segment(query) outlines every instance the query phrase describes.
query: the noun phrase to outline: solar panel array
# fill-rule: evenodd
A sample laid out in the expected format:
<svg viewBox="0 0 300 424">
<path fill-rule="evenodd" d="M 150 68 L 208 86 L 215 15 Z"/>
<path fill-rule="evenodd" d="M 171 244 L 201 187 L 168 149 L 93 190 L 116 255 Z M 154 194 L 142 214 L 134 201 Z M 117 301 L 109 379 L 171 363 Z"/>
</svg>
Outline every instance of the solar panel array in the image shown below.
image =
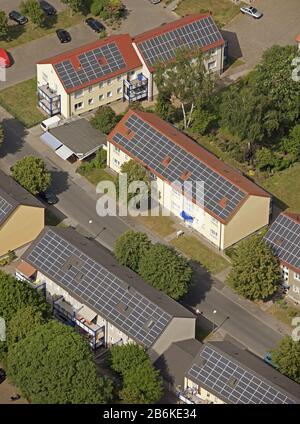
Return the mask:
<svg viewBox="0 0 300 424">
<path fill-rule="evenodd" d="M 187 180 L 192 182 L 191 187 L 185 187 L 185 194 L 189 197 L 195 199 L 197 194 L 197 204 L 202 205 L 222 219 L 226 220 L 239 204 L 246 195 L 235 186 L 192 155 L 171 141 L 143 120 L 135 115 L 131 115 L 124 125 L 133 132 L 134 136 L 129 139 L 117 132 L 113 137 L 113 140 L 160 175 L 171 183 L 180 182 L 181 175 L 187 171 L 192 173 Z M 200 195 L 196 187 L 196 182 L 204 182 L 204 200 Z M 166 157 L 170 157 L 170 161 L 166 167 L 162 162 Z M 221 201 L 225 199 L 227 200 L 225 206 Z"/>
<path fill-rule="evenodd" d="M 15 207 L 0 195 L 0 223 L 2 223 L 10 214 L 14 208 Z"/>
<path fill-rule="evenodd" d="M 122 55 L 116 43 L 111 43 L 83 53 L 82 53 L 77 56 L 80 65 L 77 70 L 70 59 L 67 59 L 54 65 L 56 70 L 66 89 L 73 88 L 92 81 L 120 70 L 126 67 L 126 64 Z"/>
<path fill-rule="evenodd" d="M 279 259 L 299 269 L 300 271 L 300 222 L 298 223 L 291 218 L 283 214 L 280 214 L 271 226 L 264 238 L 270 245 L 275 254 L 279 257 Z"/>
<path fill-rule="evenodd" d="M 132 288 L 109 271 L 103 266 L 89 257 L 61 236 L 57 234 L 52 230 L 47 230 L 26 258 L 33 266 L 71 294 L 77 295 L 83 304 L 85 304 L 122 330 L 122 331 L 148 348 L 162 332 L 171 319 L 170 315 Z M 66 266 L 68 262 L 73 265 Z"/>
<path fill-rule="evenodd" d="M 272 385 L 266 382 L 251 372 L 230 360 L 209 346 L 205 346 L 200 355 L 203 360 L 203 365 L 194 364 L 188 372 L 187 377 L 199 384 L 211 389 L 216 395 L 222 399 L 227 399 L 229 403 L 240 404 L 291 404 L 295 403 L 293 399 L 288 398 L 285 394 Z"/>
<path fill-rule="evenodd" d="M 148 39 L 144 41 L 138 42 L 138 46 L 146 62 L 151 66 L 152 66 L 161 61 L 167 61 L 174 58 L 176 50 L 180 48 L 202 48 L 212 44 L 222 39 L 222 37 L 216 25 L 210 16 L 175 29 L 165 33 Z"/>
</svg>

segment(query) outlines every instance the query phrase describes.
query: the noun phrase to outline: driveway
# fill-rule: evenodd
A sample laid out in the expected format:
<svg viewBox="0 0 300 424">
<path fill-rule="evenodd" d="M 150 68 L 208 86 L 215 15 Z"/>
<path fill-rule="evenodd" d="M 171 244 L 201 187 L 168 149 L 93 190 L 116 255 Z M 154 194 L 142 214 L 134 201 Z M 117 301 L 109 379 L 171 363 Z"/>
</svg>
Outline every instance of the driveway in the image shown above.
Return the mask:
<svg viewBox="0 0 300 424">
<path fill-rule="evenodd" d="M 242 57 L 247 64 L 243 67 L 250 69 L 259 62 L 264 50 L 276 44 L 281 45 L 295 44 L 295 38 L 300 32 L 300 9 L 299 0 L 258 0 L 253 3 L 264 15 L 261 19 L 257 20 L 245 15 L 239 15 L 229 24 L 224 28 L 223 35 L 229 42 L 229 55 L 235 57 Z"/>
<path fill-rule="evenodd" d="M 14 63 L 12 67 L 6 70 L 6 82 L 0 81 L 0 90 L 17 83 L 31 78 L 36 75 L 36 62 L 61 53 L 96 40 L 100 37 L 82 22 L 82 23 L 74 26 L 68 29 L 72 37 L 72 42 L 61 45 L 55 33 L 23 45 L 18 46 L 10 50 Z M 167 8 L 160 5 L 153 5 L 147 0 L 123 0 L 124 3 L 128 9 L 128 15 L 120 27 L 113 32 L 120 33 L 129 33 L 133 35 L 176 19 L 177 16 Z M 16 0 L 4 0 L 4 4 L 1 8 L 5 6 L 5 10 L 12 10 L 13 7 L 17 6 L 20 2 Z M 60 0 L 52 1 L 49 2 L 56 6 L 60 5 Z M 82 21 L 85 21 L 83 16 Z"/>
</svg>

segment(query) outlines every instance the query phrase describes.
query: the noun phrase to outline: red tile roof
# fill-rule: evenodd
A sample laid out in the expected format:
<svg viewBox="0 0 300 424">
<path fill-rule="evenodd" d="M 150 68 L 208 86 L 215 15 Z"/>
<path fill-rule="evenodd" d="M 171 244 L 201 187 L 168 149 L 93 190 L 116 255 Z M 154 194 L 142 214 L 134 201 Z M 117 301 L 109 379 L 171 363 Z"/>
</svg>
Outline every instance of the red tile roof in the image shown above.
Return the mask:
<svg viewBox="0 0 300 424">
<path fill-rule="evenodd" d="M 236 170 L 225 163 L 180 131 L 170 124 L 164 121 L 154 114 L 135 110 L 129 110 L 108 136 L 108 141 L 117 146 L 120 147 L 113 139 L 116 133 L 119 133 L 127 138 L 126 133 L 127 129 L 125 124 L 131 115 L 135 115 L 146 122 L 163 135 L 167 137 L 171 141 L 192 155 L 211 169 L 242 191 L 247 196 L 251 195 L 256 196 L 270 198 L 271 195 Z M 224 223 L 228 222 L 247 199 L 243 199 L 234 212 L 227 220 L 223 220 Z M 133 156 L 127 150 L 126 152 L 129 156 Z M 216 217 L 221 221 L 220 217 Z"/>
<path fill-rule="evenodd" d="M 211 16 L 211 13 L 206 13 L 204 14 L 194 14 L 186 16 L 173 22 L 161 25 L 161 26 L 145 32 L 133 37 L 133 41 L 137 46 L 141 43 L 145 41 L 150 39 L 172 31 L 176 29 Z M 216 42 L 208 45 L 202 48 L 202 51 L 206 51 L 223 45 L 225 42 L 222 37 Z M 155 69 L 151 66 L 149 68 L 151 72 Z M 144 55 L 140 52 L 142 56 Z"/>
<path fill-rule="evenodd" d="M 123 34 L 119 35 L 115 35 L 81 46 L 77 48 L 41 61 L 36 64 L 50 64 L 55 65 L 69 59 L 76 70 L 80 66 L 78 58 L 79 55 L 111 43 L 116 43 L 120 51 L 126 65 L 125 67 L 114 72 L 92 80 L 78 86 L 67 89 L 65 89 L 67 93 L 70 93 L 108 79 L 127 72 L 142 66 L 142 64 L 136 52 L 133 47 L 131 38 L 129 34 Z M 58 72 L 57 74 L 59 78 Z M 63 82 L 61 81 L 63 86 Z"/>
</svg>

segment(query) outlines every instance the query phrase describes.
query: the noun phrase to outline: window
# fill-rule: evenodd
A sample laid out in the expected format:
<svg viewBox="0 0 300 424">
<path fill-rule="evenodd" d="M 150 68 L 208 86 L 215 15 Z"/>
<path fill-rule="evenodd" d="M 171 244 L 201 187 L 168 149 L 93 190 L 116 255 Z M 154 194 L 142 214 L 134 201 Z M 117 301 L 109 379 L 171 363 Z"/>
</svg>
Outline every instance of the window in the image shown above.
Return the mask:
<svg viewBox="0 0 300 424">
<path fill-rule="evenodd" d="M 75 97 L 76 99 L 82 97 L 83 95 L 83 90 L 77 90 L 79 91 L 75 92 Z"/>
<path fill-rule="evenodd" d="M 210 50 L 210 54 L 213 56 L 217 54 L 217 49 L 215 48 Z"/>
<path fill-rule="evenodd" d="M 210 235 L 214 238 L 217 238 L 218 236 L 218 232 L 214 231 L 216 230 L 211 229 L 210 231 Z"/>
<path fill-rule="evenodd" d="M 91 86 L 89 87 L 88 88 L 88 92 L 90 93 L 95 89 L 93 88 L 95 87 Z"/>
<path fill-rule="evenodd" d="M 112 80 L 110 79 L 107 80 L 107 85 L 111 85 L 112 84 Z"/>
<path fill-rule="evenodd" d="M 100 89 L 103 88 L 104 84 L 105 83 L 101 82 L 100 81 L 99 86 Z"/>
<path fill-rule="evenodd" d="M 114 152 L 119 153 L 120 153 L 120 149 L 118 147 L 114 146 Z"/>
<path fill-rule="evenodd" d="M 122 93 L 122 87 L 119 87 L 117 90 L 118 95 L 119 94 Z"/>
<path fill-rule="evenodd" d="M 213 62 L 209 62 L 208 65 L 208 70 L 212 70 L 212 69 L 216 68 L 216 61 L 211 61 Z"/>
<path fill-rule="evenodd" d="M 300 291 L 298 286 L 293 285 L 292 288 L 293 288 L 293 292 L 298 293 L 298 295 Z"/>
<path fill-rule="evenodd" d="M 107 93 L 107 98 L 113 97 L 112 96 L 112 92 L 110 91 L 108 92 Z"/>
<path fill-rule="evenodd" d="M 102 101 L 104 99 L 104 95 L 102 94 L 100 95 L 99 96 L 99 101 Z"/>
<path fill-rule="evenodd" d="M 88 105 L 92 105 L 94 103 L 94 99 L 92 98 L 88 100 Z"/>
<path fill-rule="evenodd" d="M 84 107 L 84 103 L 82 102 L 75 104 L 74 107 L 75 111 L 76 111 L 83 108 Z"/>
<path fill-rule="evenodd" d="M 114 159 L 113 161 L 116 166 L 120 166 L 120 161 L 115 158 Z"/>
<path fill-rule="evenodd" d="M 213 224 L 218 225 L 218 220 L 216 218 L 212 217 L 211 216 L 211 221 Z"/>
<path fill-rule="evenodd" d="M 296 273 L 294 273 L 294 277 L 296 281 L 297 280 L 300 281 L 300 274 Z"/>
</svg>

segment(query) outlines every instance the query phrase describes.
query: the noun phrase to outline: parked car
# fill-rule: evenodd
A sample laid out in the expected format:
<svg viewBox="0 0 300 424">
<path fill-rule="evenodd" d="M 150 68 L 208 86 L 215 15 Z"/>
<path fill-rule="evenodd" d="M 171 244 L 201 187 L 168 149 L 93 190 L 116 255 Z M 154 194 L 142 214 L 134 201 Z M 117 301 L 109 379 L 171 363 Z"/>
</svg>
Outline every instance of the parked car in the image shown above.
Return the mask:
<svg viewBox="0 0 300 424">
<path fill-rule="evenodd" d="M 6 377 L 6 373 L 4 369 L 2 368 L 0 368 L 0 384 L 5 381 Z"/>
<path fill-rule="evenodd" d="M 56 14 L 56 9 L 50 4 L 46 1 L 44 0 L 40 0 L 40 4 L 41 8 L 47 15 L 51 16 Z"/>
<path fill-rule="evenodd" d="M 27 23 L 28 22 L 28 18 L 20 14 L 20 12 L 14 10 L 10 12 L 8 16 L 9 16 L 10 19 L 16 22 L 20 25 L 23 25 Z"/>
<path fill-rule="evenodd" d="M 43 131 L 48 131 L 49 129 L 57 127 L 61 122 L 61 120 L 59 116 L 55 115 L 51 117 L 46 119 L 47 120 L 42 121 L 41 124 L 40 124 Z"/>
<path fill-rule="evenodd" d="M 242 14 L 246 14 L 256 19 L 260 19 L 263 15 L 262 13 L 255 8 L 251 6 L 249 7 L 241 7 L 240 10 Z"/>
<path fill-rule="evenodd" d="M 0 67 L 4 67 L 6 68 L 11 66 L 11 60 L 7 52 L 4 48 L 0 48 Z"/>
<path fill-rule="evenodd" d="M 71 36 L 68 31 L 67 31 L 63 29 L 59 29 L 57 30 L 56 31 L 57 37 L 58 37 L 61 43 L 66 43 L 71 41 Z"/>
<path fill-rule="evenodd" d="M 272 356 L 270 352 L 267 352 L 264 356 L 263 361 L 264 359 L 264 362 L 271 366 L 275 369 L 278 369 L 278 365 L 274 364 L 272 360 Z"/>
<path fill-rule="evenodd" d="M 149 1 L 153 4 L 157 4 L 161 2 L 161 0 L 151 0 Z"/>
<path fill-rule="evenodd" d="M 40 197 L 50 205 L 54 205 L 54 204 L 58 203 L 59 199 L 57 197 L 53 192 L 48 191 L 40 193 Z"/>
<path fill-rule="evenodd" d="M 93 30 L 97 33 L 99 33 L 105 30 L 105 28 L 103 24 L 99 21 L 94 18 L 90 17 L 85 20 L 85 23 Z"/>
</svg>

